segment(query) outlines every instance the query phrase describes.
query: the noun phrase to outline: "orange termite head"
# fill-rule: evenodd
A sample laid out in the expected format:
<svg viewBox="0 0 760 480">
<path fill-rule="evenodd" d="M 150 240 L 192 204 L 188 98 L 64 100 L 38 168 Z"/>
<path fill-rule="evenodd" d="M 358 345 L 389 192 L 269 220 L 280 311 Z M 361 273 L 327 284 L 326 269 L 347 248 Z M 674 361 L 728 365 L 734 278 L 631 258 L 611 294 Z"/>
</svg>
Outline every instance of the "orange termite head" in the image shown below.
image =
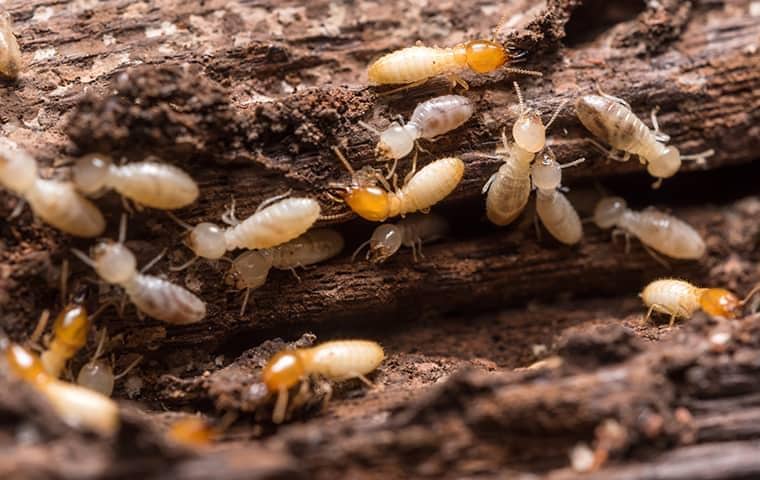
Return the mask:
<svg viewBox="0 0 760 480">
<path fill-rule="evenodd" d="M 731 319 L 737 317 L 743 303 L 731 292 L 725 289 L 719 288 L 710 288 L 705 290 L 700 297 L 700 306 L 704 312 L 712 316 L 717 316 Z"/>
<path fill-rule="evenodd" d="M 485 73 L 492 72 L 503 66 L 506 62 L 508 58 L 505 48 L 501 44 L 486 40 L 473 40 L 464 44 L 466 55 L 466 62 L 469 68 L 475 72 L 480 73 Z"/>
<path fill-rule="evenodd" d="M 24 380 L 33 384 L 42 384 L 51 378 L 45 371 L 43 365 L 38 356 L 19 345 L 14 343 L 10 343 L 4 347 L 6 359 L 11 370 Z"/>
<path fill-rule="evenodd" d="M 70 304 L 65 309 L 60 312 L 55 321 L 53 329 L 56 340 L 60 341 L 73 349 L 78 349 L 82 347 L 86 344 L 88 331 L 90 323 L 86 309 L 79 305 Z"/>
<path fill-rule="evenodd" d="M 295 385 L 305 377 L 306 373 L 305 366 L 300 353 L 296 350 L 287 350 L 277 353 L 272 357 L 264 368 L 262 376 L 263 381 L 269 392 L 273 393 L 288 389 Z"/>
<path fill-rule="evenodd" d="M 167 432 L 167 436 L 175 442 L 192 447 L 200 447 L 208 445 L 213 441 L 216 435 L 217 431 L 202 419 L 194 416 L 176 421 L 172 424 Z"/>
<path fill-rule="evenodd" d="M 388 216 L 388 211 L 390 206 L 389 195 L 387 191 L 377 185 L 377 171 L 371 167 L 365 167 L 354 173 L 353 173 L 350 186 L 344 187 L 341 195 L 346 204 L 358 215 L 370 221 L 384 221 Z"/>
</svg>

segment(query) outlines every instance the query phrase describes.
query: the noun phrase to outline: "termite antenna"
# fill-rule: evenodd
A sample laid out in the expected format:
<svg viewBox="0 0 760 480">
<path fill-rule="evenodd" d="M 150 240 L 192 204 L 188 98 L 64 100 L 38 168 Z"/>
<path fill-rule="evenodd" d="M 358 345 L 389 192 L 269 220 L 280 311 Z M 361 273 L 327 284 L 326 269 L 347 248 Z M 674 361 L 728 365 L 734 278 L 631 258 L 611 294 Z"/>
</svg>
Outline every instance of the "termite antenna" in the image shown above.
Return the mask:
<svg viewBox="0 0 760 480">
<path fill-rule="evenodd" d="M 521 114 L 525 113 L 526 109 L 523 96 L 520 88 L 518 82 L 514 81 L 513 80 L 513 84 L 516 94 L 518 98 L 521 110 Z"/>
<path fill-rule="evenodd" d="M 758 293 L 760 293 L 760 284 L 756 284 L 750 291 L 740 303 L 741 305 L 745 305 L 748 301 Z"/>
<path fill-rule="evenodd" d="M 170 211 L 166 211 L 167 216 L 171 219 L 181 227 L 189 231 L 193 229 L 193 227 L 187 223 L 181 220 L 177 217 L 171 212 Z"/>
<path fill-rule="evenodd" d="M 121 372 L 118 374 L 114 376 L 114 380 L 117 380 L 124 377 L 126 375 L 143 360 L 143 356 L 142 355 L 138 355 L 138 357 L 131 363 Z"/>
<path fill-rule="evenodd" d="M 706 159 L 714 155 L 716 150 L 710 149 L 703 152 L 695 154 L 685 155 L 681 155 L 681 161 L 695 161 L 696 165 L 705 166 L 706 164 Z"/>
<path fill-rule="evenodd" d="M 576 166 L 586 161 L 585 157 L 582 157 L 574 161 L 562 164 L 560 164 L 560 168 L 562 168 L 562 169 L 571 167 Z"/>
<path fill-rule="evenodd" d="M 102 355 L 106 337 L 107 337 L 107 328 L 103 327 L 100 333 L 100 338 L 94 354 L 89 363 L 93 363 Z"/>
<path fill-rule="evenodd" d="M 381 134 L 379 130 L 372 126 L 360 120 L 358 123 L 360 125 L 371 132 L 378 136 L 382 135 Z"/>
<path fill-rule="evenodd" d="M 354 262 L 356 258 L 356 257 L 362 249 L 370 244 L 371 240 L 368 240 L 364 242 L 353 252 L 351 259 L 352 262 Z"/>
<path fill-rule="evenodd" d="M 186 269 L 195 263 L 200 257 L 196 255 L 189 260 L 183 264 L 182 264 L 178 266 L 171 266 L 170 265 L 169 270 L 173 272 L 178 272 Z"/>
<path fill-rule="evenodd" d="M 499 20 L 495 26 L 492 30 L 492 41 L 496 42 L 497 36 L 499 32 L 504 25 L 507 21 L 511 17 L 509 13 L 506 13 L 501 16 Z"/>
<path fill-rule="evenodd" d="M 77 248 L 72 248 L 71 251 L 74 255 L 78 257 L 79 259 L 92 268 L 95 268 L 95 262 L 86 254 L 80 250 L 76 249 Z"/>
<path fill-rule="evenodd" d="M 40 317 L 34 330 L 27 341 L 31 344 L 35 344 L 39 339 L 46 328 L 49 320 L 50 314 L 49 310 L 45 309 L 40 315 Z"/>
<path fill-rule="evenodd" d="M 335 154 L 349 173 L 350 173 L 352 177 L 355 176 L 356 172 L 345 157 L 337 146 L 333 146 L 332 149 L 333 150 Z"/>
<path fill-rule="evenodd" d="M 61 300 L 61 305 L 65 305 L 67 297 L 67 287 L 69 271 L 69 263 L 67 258 L 62 261 L 60 272 L 60 278 L 61 286 L 60 284 Z"/>
<path fill-rule="evenodd" d="M 543 73 L 536 71 L 511 67 L 504 67 L 504 70 L 513 73 L 532 76 L 537 77 L 543 77 Z"/>
<path fill-rule="evenodd" d="M 126 239 L 127 229 L 127 216 L 124 212 L 121 216 L 120 221 L 118 241 L 118 243 L 122 244 L 124 243 Z"/>
<path fill-rule="evenodd" d="M 564 99 L 560 104 L 555 111 L 548 122 L 545 127 L 545 130 L 548 130 L 549 128 L 554 122 L 557 118 L 559 114 L 569 101 L 568 99 Z"/>
</svg>

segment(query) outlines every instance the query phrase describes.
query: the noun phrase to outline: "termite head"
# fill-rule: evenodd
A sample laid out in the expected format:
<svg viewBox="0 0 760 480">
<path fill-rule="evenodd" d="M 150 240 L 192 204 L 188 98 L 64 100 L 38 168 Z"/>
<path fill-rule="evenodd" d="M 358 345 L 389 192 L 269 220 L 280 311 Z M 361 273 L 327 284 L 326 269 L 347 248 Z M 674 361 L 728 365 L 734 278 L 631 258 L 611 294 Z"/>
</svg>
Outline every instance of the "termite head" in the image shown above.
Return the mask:
<svg viewBox="0 0 760 480">
<path fill-rule="evenodd" d="M 676 174 L 680 168 L 682 163 L 680 152 L 677 148 L 670 146 L 663 146 L 659 151 L 658 156 L 651 158 L 647 158 L 647 172 L 654 177 L 661 178 L 669 178 Z"/>
<path fill-rule="evenodd" d="M 17 344 L 11 343 L 4 346 L 5 352 L 6 360 L 11 370 L 22 379 L 33 384 L 41 384 L 51 379 L 45 371 L 44 367 L 38 356 Z"/>
<path fill-rule="evenodd" d="M 709 288 L 704 291 L 700 297 L 700 306 L 703 311 L 709 315 L 714 316 L 732 319 L 737 317 L 743 304 L 733 293 L 725 289 L 719 288 Z"/>
<path fill-rule="evenodd" d="M 268 274 L 272 266 L 273 261 L 271 253 L 267 250 L 254 250 L 242 254 L 235 259 L 225 277 L 225 283 L 238 289 L 244 289 L 249 288 L 254 289 L 260 287 L 266 282 Z"/>
<path fill-rule="evenodd" d="M 217 434 L 216 430 L 202 419 L 194 416 L 179 420 L 173 423 L 167 432 L 167 436 L 173 441 L 191 447 L 198 447 L 208 445 L 213 441 Z"/>
<path fill-rule="evenodd" d="M 535 188 L 542 190 L 554 190 L 560 186 L 562 178 L 561 167 L 557 161 L 552 151 L 547 148 L 540 157 L 540 159 L 535 162 L 531 168 L 531 175 Z"/>
<path fill-rule="evenodd" d="M 186 242 L 187 246 L 198 256 L 208 259 L 219 259 L 226 253 L 227 248 L 224 230 L 218 226 L 212 223 L 205 222 L 199 224 L 192 229 L 187 237 Z"/>
<path fill-rule="evenodd" d="M 304 363 L 298 351 L 285 350 L 274 355 L 263 369 L 262 377 L 263 381 L 269 392 L 277 392 L 288 389 L 295 385 L 304 378 L 306 371 Z"/>
<path fill-rule="evenodd" d="M 116 284 L 120 284 L 126 281 L 136 274 L 136 260 L 132 252 L 125 246 L 121 243 L 113 242 L 102 242 L 95 247 L 92 260 L 96 271 L 101 278 L 109 283 Z"/>
<path fill-rule="evenodd" d="M 384 224 L 377 227 L 374 231 L 370 241 L 370 248 L 368 254 L 368 258 L 372 263 L 377 264 L 382 263 L 398 251 L 402 243 L 402 235 L 400 230 L 396 225 Z"/>
<path fill-rule="evenodd" d="M 106 396 L 110 397 L 113 392 L 115 380 L 113 369 L 108 362 L 101 360 L 94 360 L 87 363 L 81 368 L 77 377 L 77 384 L 81 386 L 100 393 Z"/>
<path fill-rule="evenodd" d="M 86 194 L 92 194 L 97 192 L 105 186 L 106 182 L 112 162 L 111 158 L 105 155 L 95 153 L 87 155 L 78 159 L 73 167 L 73 180 L 77 189 Z"/>
<path fill-rule="evenodd" d="M 380 138 L 376 150 L 376 154 L 381 157 L 388 159 L 401 159 L 410 153 L 414 147 L 415 136 L 413 134 L 415 129 L 400 125 L 398 122 L 393 122 L 380 134 Z"/>
<path fill-rule="evenodd" d="M 485 73 L 492 72 L 503 66 L 507 60 L 507 53 L 504 47 L 498 43 L 486 40 L 474 40 L 464 44 L 467 66 L 476 73 Z"/>
<path fill-rule="evenodd" d="M 6 139 L 0 142 L 0 184 L 17 193 L 22 194 L 31 188 L 34 184 L 37 178 L 37 165 L 35 159 L 26 152 L 16 146 Z"/>
<path fill-rule="evenodd" d="M 86 344 L 88 331 L 90 323 L 86 309 L 79 305 L 68 305 L 57 317 L 53 327 L 53 331 L 56 339 L 72 349 L 77 349 L 81 348 Z"/>
<path fill-rule="evenodd" d="M 611 228 L 617 224 L 627 209 L 627 205 L 624 199 L 620 197 L 605 197 L 598 202 L 595 208 L 593 219 L 595 224 L 600 228 L 605 229 Z"/>
<path fill-rule="evenodd" d="M 378 179 L 383 177 L 374 167 L 366 166 L 357 171 L 354 170 L 348 161 L 338 148 L 334 147 L 334 152 L 351 176 L 351 181 L 349 185 L 333 185 L 341 190 L 343 201 L 358 215 L 370 221 L 382 221 L 387 218 L 390 207 L 390 200 L 388 192 L 378 186 Z"/>
<path fill-rule="evenodd" d="M 524 150 L 532 153 L 536 153 L 543 149 L 546 143 L 546 130 L 539 114 L 536 110 L 528 109 L 521 113 L 514 125 L 512 131 L 514 140 L 517 145 Z"/>
</svg>

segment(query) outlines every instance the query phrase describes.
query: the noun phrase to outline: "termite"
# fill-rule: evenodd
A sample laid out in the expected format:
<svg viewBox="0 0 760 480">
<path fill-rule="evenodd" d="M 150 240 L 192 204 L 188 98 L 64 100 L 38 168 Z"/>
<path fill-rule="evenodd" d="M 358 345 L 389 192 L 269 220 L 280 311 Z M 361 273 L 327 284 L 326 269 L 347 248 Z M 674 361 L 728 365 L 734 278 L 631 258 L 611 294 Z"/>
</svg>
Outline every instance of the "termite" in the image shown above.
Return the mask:
<svg viewBox="0 0 760 480">
<path fill-rule="evenodd" d="M 353 254 L 352 259 L 356 257 L 360 250 L 369 244 L 369 248 L 366 258 L 374 264 L 381 264 L 398 251 L 401 245 L 412 248 L 413 260 L 417 261 L 418 256 L 422 256 L 422 244 L 440 239 L 448 234 L 449 228 L 448 222 L 441 216 L 434 214 L 423 215 L 414 214 L 394 224 L 382 224 L 375 229 L 370 239 L 359 246 Z"/>
<path fill-rule="evenodd" d="M 86 194 L 94 194 L 110 187 L 140 205 L 163 210 L 179 209 L 192 203 L 197 199 L 199 192 L 196 182 L 184 171 L 172 165 L 154 162 L 136 162 L 121 166 L 114 165 L 110 157 L 100 154 L 89 154 L 77 160 L 73 168 L 73 179 L 77 189 Z"/>
<path fill-rule="evenodd" d="M 46 372 L 41 360 L 33 353 L 18 344 L 10 344 L 6 341 L 4 348 L 6 360 L 11 370 L 22 379 L 30 384 L 45 397 L 53 409 L 64 422 L 74 428 L 86 428 L 101 434 L 109 436 L 115 433 L 119 426 L 119 412 L 116 403 L 110 399 L 96 392 L 57 379 Z"/>
<path fill-rule="evenodd" d="M 166 432 L 167 437 L 172 441 L 188 447 L 204 447 L 209 445 L 215 440 L 219 433 L 218 429 L 215 428 L 206 421 L 196 416 L 189 416 L 189 417 L 181 419 L 173 423 Z"/>
<path fill-rule="evenodd" d="M 121 286 L 140 312 L 157 319 L 173 324 L 182 325 L 200 322 L 206 316 L 206 304 L 191 292 L 164 279 L 137 271 L 135 255 L 124 245 L 126 233 L 126 216 L 122 216 L 118 242 L 108 241 L 99 243 L 93 250 L 93 259 L 77 249 L 72 249 L 73 253 L 84 262 L 93 268 L 105 282 Z M 152 265 L 155 261 L 150 263 L 143 270 Z"/>
<path fill-rule="evenodd" d="M 19 148 L 6 139 L 0 139 L 0 184 L 12 191 L 28 202 L 35 215 L 47 223 L 71 235 L 82 237 L 95 237 L 101 235 L 105 229 L 105 220 L 97 207 L 78 193 L 72 183 L 38 178 L 38 169 L 36 160 L 25 151 Z"/>
<path fill-rule="evenodd" d="M 467 83 L 457 75 L 465 69 L 481 74 L 490 73 L 502 67 L 511 59 L 511 55 L 504 46 L 496 42 L 487 40 L 473 40 L 447 48 L 419 46 L 408 47 L 386 54 L 369 65 L 368 72 L 369 82 L 373 85 L 404 84 L 421 84 L 433 77 L 441 75 L 448 75 L 453 82 L 467 89 Z M 541 72 L 536 72 L 504 66 L 505 70 L 515 73 L 537 76 L 542 76 Z"/>
<path fill-rule="evenodd" d="M 502 148 L 496 151 L 497 158 L 503 158 L 504 162 L 496 173 L 492 175 L 483 187 L 483 193 L 487 193 L 486 206 L 486 213 L 489 220 L 496 225 L 504 226 L 514 221 L 524 209 L 529 199 L 531 189 L 530 172 L 530 166 L 534 159 L 536 153 L 544 148 L 546 141 L 546 132 L 556 119 L 566 102 L 562 102 L 554 112 L 548 123 L 544 125 L 538 112 L 531 108 L 527 108 L 518 84 L 513 83 L 520 105 L 520 114 L 512 129 L 514 144 L 510 145 L 507 140 L 506 133 L 502 131 Z"/>
<path fill-rule="evenodd" d="M 370 221 L 383 221 L 389 218 L 419 211 L 425 212 L 453 192 L 463 177 L 464 164 L 460 158 L 451 157 L 435 160 L 418 171 L 399 189 L 392 191 L 382 175 L 374 169 L 366 166 L 356 173 L 338 148 L 334 148 L 336 154 L 352 177 L 351 185 L 339 187 L 344 190 L 342 196 L 344 201 L 356 214 Z M 378 187 L 378 182 L 384 183 L 384 188 Z"/>
<path fill-rule="evenodd" d="M 231 267 L 225 278 L 226 283 L 240 289 L 246 289 L 241 310 L 241 316 L 244 314 L 251 290 L 258 288 L 266 282 L 269 270 L 273 267 L 280 270 L 289 270 L 299 279 L 295 269 L 299 267 L 305 267 L 319 263 L 338 255 L 344 247 L 344 240 L 341 234 L 335 230 L 327 228 L 308 231 L 295 239 L 270 249 L 249 251 L 242 254 L 232 261 Z"/>
<path fill-rule="evenodd" d="M 67 361 L 73 357 L 86 343 L 90 322 L 87 311 L 82 305 L 70 304 L 65 307 L 56 318 L 53 327 L 53 338 L 47 350 L 42 353 L 40 358 L 46 372 L 54 378 L 59 377 Z"/>
<path fill-rule="evenodd" d="M 103 329 L 95 352 L 92 358 L 85 364 L 81 368 L 77 376 L 76 383 L 81 386 L 97 392 L 108 397 L 112 395 L 115 383 L 119 379 L 125 376 L 142 360 L 142 356 L 139 356 L 119 374 L 114 374 L 112 366 L 107 362 L 99 359 L 102 353 L 107 333 L 105 329 Z"/>
<path fill-rule="evenodd" d="M 195 253 L 196 257 L 186 264 L 172 270 L 181 270 L 199 257 L 214 260 L 222 258 L 226 252 L 240 248 L 253 250 L 271 248 L 293 239 L 307 231 L 320 216 L 321 208 L 316 200 L 309 198 L 285 198 L 281 195 L 264 201 L 251 216 L 242 221 L 236 220 L 234 212 L 234 201 L 228 213 L 223 217 L 231 226 L 225 229 L 211 223 L 205 222 L 192 227 L 173 217 L 178 223 L 190 231 L 186 241 L 187 246 Z"/>
<path fill-rule="evenodd" d="M 636 236 L 646 247 L 670 257 L 678 259 L 699 259 L 704 255 L 706 248 L 705 244 L 699 233 L 692 227 L 679 219 L 650 207 L 640 212 L 633 211 L 627 207 L 625 200 L 619 197 L 607 197 L 599 200 L 594 213 L 594 222 L 600 228 L 605 229 L 614 228 L 613 237 L 620 234 Z"/>
<path fill-rule="evenodd" d="M 372 385 L 365 376 L 377 368 L 384 359 L 384 349 L 376 342 L 363 340 L 327 341 L 315 347 L 281 351 L 273 356 L 263 369 L 262 379 L 269 393 L 277 395 L 272 421 L 279 424 L 284 420 L 287 406 L 289 389 L 310 376 L 320 377 L 329 381 L 342 381 L 354 378 L 359 378 L 368 385 Z"/>
<path fill-rule="evenodd" d="M 551 149 L 546 148 L 540 161 L 536 161 L 531 168 L 531 175 L 533 183 L 537 190 L 536 203 L 536 210 L 538 217 L 553 237 L 562 243 L 569 245 L 577 244 L 581 239 L 583 234 L 581 221 L 574 207 L 560 190 L 562 175 L 562 169 L 581 163 L 586 160 L 582 158 L 562 165 L 557 162 L 554 154 Z"/>
<path fill-rule="evenodd" d="M 654 130 L 650 130 L 631 110 L 630 105 L 622 99 L 605 94 L 601 90 L 599 95 L 585 95 L 578 98 L 575 104 L 577 115 L 582 124 L 595 136 L 610 144 L 613 148 L 625 152 L 622 156 L 613 150 L 609 150 L 595 142 L 593 144 L 608 154 L 610 159 L 627 162 L 632 154 L 637 155 L 646 166 L 648 173 L 659 180 L 653 186 L 658 187 L 664 178 L 670 178 L 678 172 L 683 160 L 694 160 L 701 163 L 715 152 L 711 150 L 693 155 L 681 155 L 677 148 L 664 144 L 671 138 L 660 131 L 656 116 L 657 109 L 653 110 L 651 116 Z"/>
<path fill-rule="evenodd" d="M 446 95 L 430 99 L 417 105 L 409 121 L 403 125 L 394 121 L 384 130 L 380 132 L 368 125 L 361 122 L 365 127 L 376 133 L 380 137 L 376 150 L 377 155 L 382 158 L 396 161 L 408 155 L 413 149 L 417 140 L 421 138 L 431 140 L 457 128 L 469 120 L 474 112 L 474 105 L 467 97 L 456 95 Z M 395 164 L 391 171 L 395 171 Z M 413 166 L 412 171 L 416 170 Z"/>
<path fill-rule="evenodd" d="M 10 79 L 17 79 L 22 67 L 22 62 L 20 48 L 16 38 L 13 34 L 11 16 L 6 12 L 0 12 L 0 75 Z"/>
<path fill-rule="evenodd" d="M 743 305 L 753 296 L 760 291 L 760 286 L 754 287 L 742 301 L 734 293 L 722 288 L 703 288 L 697 287 L 686 281 L 675 279 L 662 279 L 651 282 L 647 285 L 640 295 L 645 305 L 649 308 L 646 318 L 649 319 L 654 312 L 670 315 L 670 326 L 672 326 L 677 318 L 687 319 L 700 309 L 709 315 L 731 319 L 736 318 L 739 314 Z"/>
</svg>

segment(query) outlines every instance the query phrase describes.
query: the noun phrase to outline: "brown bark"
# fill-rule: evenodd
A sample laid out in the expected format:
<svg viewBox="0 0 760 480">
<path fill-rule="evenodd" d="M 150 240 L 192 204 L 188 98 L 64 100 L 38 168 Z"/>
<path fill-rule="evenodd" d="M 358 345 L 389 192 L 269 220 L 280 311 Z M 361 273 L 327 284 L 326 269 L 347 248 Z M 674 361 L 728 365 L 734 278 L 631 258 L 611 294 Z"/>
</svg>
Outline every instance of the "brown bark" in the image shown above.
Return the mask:
<svg viewBox="0 0 760 480">
<path fill-rule="evenodd" d="M 757 473 L 754 386 L 754 318 L 737 323 L 736 344 L 726 353 L 704 349 L 710 322 L 705 318 L 661 343 L 642 343 L 635 336 L 656 340 L 663 332 L 640 322 L 640 307 L 633 295 L 650 279 L 667 274 L 744 291 L 758 278 L 756 157 L 760 141 L 760 56 L 756 53 L 760 22 L 749 14 L 749 1 L 663 1 L 650 3 L 559 0 L 545 2 L 302 2 L 152 1 L 53 2 L 13 0 L 7 3 L 27 66 L 19 81 L 1 85 L 3 133 L 38 157 L 46 176 L 66 177 L 67 169 L 51 169 L 80 154 L 98 150 L 131 160 L 153 155 L 188 170 L 201 186 L 202 200 L 177 214 L 186 222 L 217 221 L 234 194 L 240 216 L 249 215 L 263 199 L 287 190 L 318 198 L 326 215 L 344 211 L 327 197 L 329 183 L 348 180 L 329 148 L 339 144 L 356 167 L 374 164 L 375 135 L 358 125 L 360 119 L 382 128 L 398 114 L 407 117 L 418 102 L 450 90 L 443 78 L 392 96 L 365 86 L 365 67 L 376 55 L 417 42 L 445 45 L 487 36 L 501 14 L 511 19 L 496 38 L 530 54 L 522 67 L 543 71 L 544 78 L 465 75 L 478 113 L 464 127 L 425 147 L 421 160 L 460 154 L 468 163 L 462 185 L 434 210 L 453 222 L 452 237 L 426 247 L 419 263 L 405 250 L 380 267 L 349 260 L 352 249 L 368 237 L 374 225 L 347 218 L 337 222 L 349 245 L 340 257 L 300 274 L 300 283 L 287 272 L 273 272 L 265 286 L 254 292 L 248 316 L 239 317 L 241 295 L 222 284 L 226 263 L 201 263 L 181 273 L 170 273 L 164 260 L 153 269 L 201 295 L 209 304 L 208 322 L 181 328 L 138 319 L 132 307 L 120 318 L 111 309 L 98 320 L 111 334 L 110 348 L 121 367 L 141 353 L 143 389 L 131 396 L 143 407 L 240 412 L 222 447 L 198 453 L 167 444 L 160 430 L 177 415 L 129 409 L 121 436 L 108 442 L 66 429 L 31 392 L 3 377 L 0 399 L 0 445 L 15 445 L 0 458 L 0 474 L 64 478 L 146 476 L 253 478 L 333 477 L 340 472 L 364 478 L 412 475 L 447 476 L 533 472 L 553 478 L 575 478 L 566 470 L 568 450 L 581 441 L 598 448 L 612 419 L 626 433 L 597 478 L 682 478 L 745 478 Z M 601 85 L 608 93 L 626 98 L 643 119 L 658 105 L 661 125 L 684 154 L 715 148 L 706 167 L 691 164 L 656 192 L 638 162 L 609 162 L 592 150 L 571 106 L 563 111 L 549 135 L 561 162 L 584 156 L 588 162 L 564 173 L 582 217 L 589 215 L 598 196 L 595 183 L 625 196 L 635 208 L 656 204 L 691 222 L 707 240 L 709 254 L 700 262 L 678 263 L 666 271 L 634 241 L 630 254 L 591 224 L 578 248 L 561 247 L 546 234 L 537 241 L 531 223 L 532 205 L 516 226 L 498 229 L 485 222 L 480 188 L 500 163 L 467 154 L 492 152 L 518 113 L 511 82 L 518 79 L 529 104 L 547 116 L 562 102 Z M 380 339 L 390 352 L 372 390 L 351 383 L 338 390 L 327 417 L 276 432 L 267 422 L 272 402 L 254 395 L 262 362 L 283 345 L 279 340 L 248 348 L 275 335 L 296 338 L 307 329 L 324 338 L 357 335 Z M 58 311 L 59 266 L 69 247 L 89 247 L 34 222 L 28 208 L 20 218 L 0 223 L 0 326 L 17 341 L 28 337 L 42 308 Z M 144 211 L 130 217 L 129 243 L 143 264 L 166 246 L 173 264 L 189 258 L 180 243 L 181 229 L 160 212 Z M 524 366 L 535 360 L 534 345 L 557 351 L 563 331 L 575 325 L 580 330 L 563 343 L 564 366 L 547 372 L 487 373 Z M 114 236 L 122 206 L 115 193 L 99 199 Z M 296 419 L 311 419 L 323 398 L 316 383 L 313 397 L 293 414 Z M 87 269 L 74 260 L 70 291 L 86 284 Z M 5 218 L 17 204 L 13 196 L 0 191 L 0 212 Z M 415 393 L 464 367 L 469 367 L 417 400 Z M 31 425 L 38 442 L 18 443 L 18 431 Z M 117 293 L 90 289 L 91 307 Z M 65 448 L 72 454 L 53 465 L 47 455 Z M 480 316 L 531 300 L 530 308 Z M 632 330 L 589 328 L 622 322 Z M 532 306 L 546 300 L 560 300 L 561 308 Z M 597 302 L 614 294 L 631 299 Z"/>
</svg>

